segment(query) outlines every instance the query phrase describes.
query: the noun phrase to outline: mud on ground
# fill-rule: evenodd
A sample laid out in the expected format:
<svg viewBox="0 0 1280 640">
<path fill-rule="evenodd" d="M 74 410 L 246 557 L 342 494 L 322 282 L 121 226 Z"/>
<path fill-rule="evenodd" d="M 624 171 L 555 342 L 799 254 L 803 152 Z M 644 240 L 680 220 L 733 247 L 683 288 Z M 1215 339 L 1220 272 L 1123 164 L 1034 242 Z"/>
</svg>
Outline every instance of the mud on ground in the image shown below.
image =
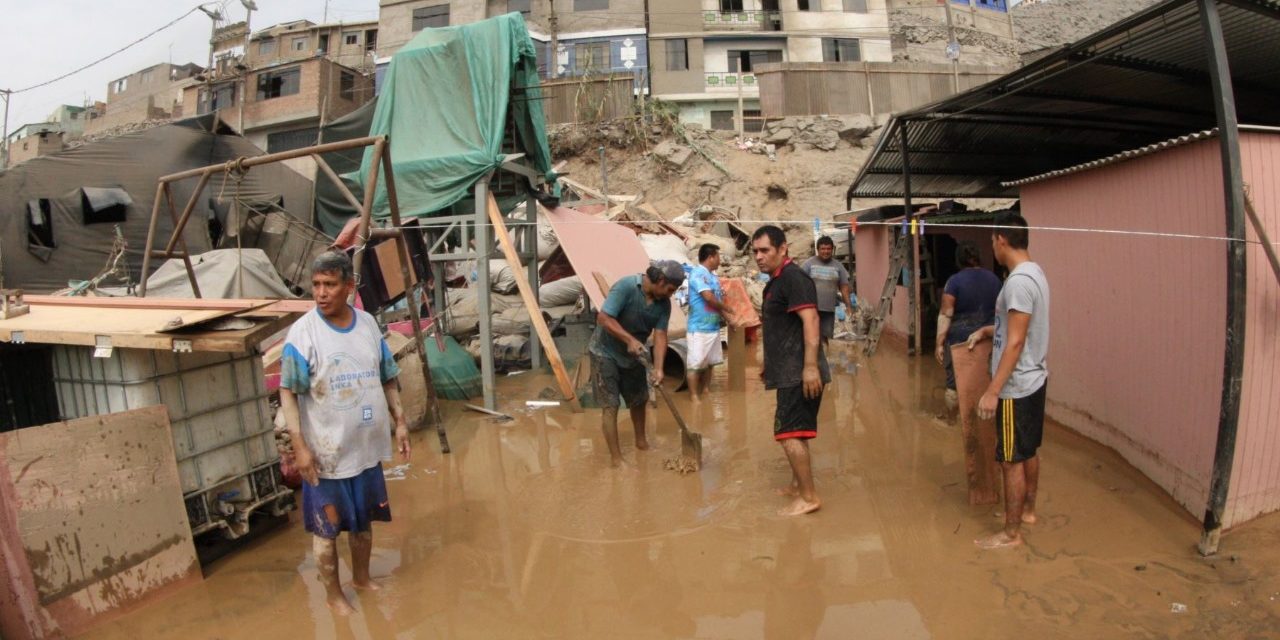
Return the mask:
<svg viewBox="0 0 1280 640">
<path fill-rule="evenodd" d="M 1025 549 L 981 553 L 970 541 L 997 526 L 989 508 L 967 506 L 960 432 L 932 417 L 941 407 L 941 372 L 929 358 L 907 358 L 889 342 L 868 364 L 851 351 L 837 350 L 813 452 L 822 511 L 791 520 L 773 515 L 784 501 L 770 490 L 787 482 L 789 470 L 770 434 L 773 395 L 763 391 L 749 366 L 747 393 L 725 393 L 725 372 L 718 370 L 711 401 L 696 410 L 678 393 L 681 412 L 705 439 L 704 468 L 687 476 L 662 469 L 662 461 L 680 449 L 677 429 L 663 410 L 651 415 L 653 451 L 634 452 L 627 419 L 620 427 L 632 472 L 610 471 L 596 412 L 527 411 L 523 402 L 554 382 L 550 375 L 528 374 L 501 379 L 498 409 L 517 418 L 501 424 L 450 403 L 445 412 L 455 453 L 442 457 L 430 432 L 415 434 L 415 458 L 404 479 L 388 482 L 395 522 L 375 525 L 372 574 L 385 586 L 379 594 L 349 592 L 359 612 L 347 619 L 335 618 L 326 610 L 307 535 L 297 523 L 208 568 L 205 583 L 94 631 L 94 638 L 668 638 L 1063 638 L 1268 637 L 1280 626 L 1280 514 L 1263 518 L 1226 534 L 1220 556 L 1203 560 L 1194 549 L 1200 527 L 1188 514 L 1117 455 L 1053 424 L 1047 428 L 1040 499 L 1041 523 L 1028 530 Z"/>
</svg>

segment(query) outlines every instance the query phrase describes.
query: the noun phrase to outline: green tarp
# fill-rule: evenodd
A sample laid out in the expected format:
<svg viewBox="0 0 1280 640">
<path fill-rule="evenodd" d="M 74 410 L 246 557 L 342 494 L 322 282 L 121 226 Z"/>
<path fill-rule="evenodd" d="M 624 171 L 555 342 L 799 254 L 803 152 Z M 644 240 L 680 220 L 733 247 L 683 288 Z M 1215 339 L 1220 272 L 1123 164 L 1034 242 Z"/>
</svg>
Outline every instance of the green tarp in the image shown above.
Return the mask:
<svg viewBox="0 0 1280 640">
<path fill-rule="evenodd" d="M 482 178 L 501 164 L 509 108 L 514 126 L 515 146 L 538 171 L 551 175 L 551 164 L 539 91 L 535 50 L 520 13 L 513 13 L 462 26 L 423 30 L 394 56 L 385 75 L 369 134 L 389 136 L 401 216 L 416 217 L 446 214 L 456 205 L 469 205 L 472 187 Z M 384 181 L 380 180 L 373 214 L 381 219 L 389 215 Z M 357 180 L 366 185 L 372 162 L 372 146 L 365 154 Z"/>
</svg>

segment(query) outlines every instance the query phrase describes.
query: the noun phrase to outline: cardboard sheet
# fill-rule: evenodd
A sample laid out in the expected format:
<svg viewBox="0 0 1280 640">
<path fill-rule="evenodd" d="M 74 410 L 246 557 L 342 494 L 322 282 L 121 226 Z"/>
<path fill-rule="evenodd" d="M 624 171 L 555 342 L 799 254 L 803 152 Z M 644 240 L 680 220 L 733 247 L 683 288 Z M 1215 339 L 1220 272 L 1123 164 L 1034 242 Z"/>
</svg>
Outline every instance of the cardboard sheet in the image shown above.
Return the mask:
<svg viewBox="0 0 1280 640">
<path fill-rule="evenodd" d="M 970 351 L 964 343 L 951 347 L 952 360 L 955 371 L 965 454 L 965 464 L 969 494 L 969 504 L 974 505 L 996 504 L 1000 498 L 1001 477 L 995 460 L 996 440 L 994 420 L 980 420 L 977 415 L 977 405 L 991 380 L 989 369 L 993 343 L 984 340 Z"/>
</svg>

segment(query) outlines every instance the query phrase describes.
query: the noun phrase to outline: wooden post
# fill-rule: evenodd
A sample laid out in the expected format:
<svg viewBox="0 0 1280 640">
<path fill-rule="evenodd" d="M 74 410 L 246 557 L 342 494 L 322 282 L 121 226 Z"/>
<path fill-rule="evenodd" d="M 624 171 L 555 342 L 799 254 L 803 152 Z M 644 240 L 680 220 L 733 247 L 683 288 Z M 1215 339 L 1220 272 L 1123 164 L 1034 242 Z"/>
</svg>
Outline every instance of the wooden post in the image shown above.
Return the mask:
<svg viewBox="0 0 1280 640">
<path fill-rule="evenodd" d="M 360 220 L 357 233 L 357 247 L 353 259 L 353 267 L 357 285 L 357 292 L 353 292 L 352 299 L 357 294 L 364 255 L 364 249 L 367 245 L 374 201 L 381 163 L 379 161 L 385 148 L 386 138 L 379 138 L 374 144 L 373 156 L 360 213 Z"/>
<path fill-rule="evenodd" d="M 552 368 L 565 399 L 569 401 L 575 413 L 582 411 L 575 390 L 553 339 L 542 315 L 541 310 L 528 282 L 517 276 L 516 283 L 525 305 L 530 314 L 533 327 L 542 343 L 548 361 Z M 494 234 L 512 271 L 518 274 L 522 269 L 520 259 L 506 227 L 495 198 L 490 192 L 487 201 L 488 217 L 493 226 Z"/>
<path fill-rule="evenodd" d="M 422 370 L 427 397 L 429 422 L 435 426 L 443 453 L 451 452 L 440 410 L 438 398 L 430 372 L 426 341 L 422 331 L 418 295 L 427 295 L 422 291 L 414 269 L 401 222 L 389 143 L 383 147 L 380 160 L 385 174 L 391 223 L 397 232 L 394 236 L 401 264 L 402 278 L 406 285 L 406 300 L 413 329 L 414 340 L 421 356 Z"/>
<path fill-rule="evenodd" d="M 165 183 L 164 190 L 167 202 L 167 208 L 174 224 L 174 228 L 169 245 L 180 244 L 185 269 L 189 277 L 194 296 L 198 299 L 202 297 L 193 265 L 190 258 L 190 252 L 183 236 L 185 223 L 180 223 L 177 217 L 173 198 L 171 184 Z M 201 181 L 188 206 L 193 207 L 196 198 L 207 182 L 207 173 L 206 179 Z M 167 258 L 173 255 L 173 250 L 167 246 L 165 253 Z"/>
</svg>

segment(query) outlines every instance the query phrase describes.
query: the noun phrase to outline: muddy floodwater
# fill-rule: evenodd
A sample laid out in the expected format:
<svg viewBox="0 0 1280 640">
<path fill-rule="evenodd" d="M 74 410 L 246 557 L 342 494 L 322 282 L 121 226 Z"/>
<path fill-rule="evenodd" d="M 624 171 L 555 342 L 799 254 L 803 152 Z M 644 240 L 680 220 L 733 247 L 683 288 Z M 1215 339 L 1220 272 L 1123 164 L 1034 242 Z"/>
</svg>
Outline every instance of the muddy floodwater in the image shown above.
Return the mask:
<svg viewBox="0 0 1280 640">
<path fill-rule="evenodd" d="M 704 470 L 683 477 L 662 467 L 679 449 L 679 437 L 665 408 L 650 413 L 652 451 L 635 452 L 628 418 L 620 418 L 623 448 L 633 470 L 611 471 L 596 410 L 575 415 L 566 408 L 527 410 L 523 404 L 555 381 L 548 375 L 527 373 L 499 379 L 499 408 L 516 419 L 501 423 L 451 403 L 444 412 L 455 453 L 440 455 L 433 432 L 415 433 L 415 457 L 402 478 L 388 481 L 394 522 L 375 524 L 372 572 L 385 588 L 376 594 L 347 590 L 358 613 L 337 619 L 327 610 L 307 535 L 296 521 L 206 568 L 205 582 L 94 630 L 91 638 L 147 638 L 696 638 L 700 639 L 913 638 L 1247 638 L 1280 636 L 1280 516 L 1264 517 L 1225 535 L 1220 556 L 1205 560 L 1194 551 L 1200 525 L 1118 455 L 1052 423 L 1046 427 L 1038 524 L 1028 529 L 1023 549 L 980 552 L 971 540 L 999 526 L 990 507 L 968 507 L 960 430 L 934 417 L 941 408 L 941 372 L 930 359 L 902 356 L 900 345 L 888 344 L 866 364 L 850 349 L 837 349 L 813 454 L 822 511 L 794 519 L 774 515 L 786 501 L 772 492 L 791 476 L 771 433 L 774 402 L 749 367 L 747 393 L 726 393 L 725 371 L 719 370 L 709 401 L 693 409 L 685 392 L 675 396 L 690 425 L 704 436 Z M 343 583 L 351 581 L 344 542 Z"/>
</svg>

